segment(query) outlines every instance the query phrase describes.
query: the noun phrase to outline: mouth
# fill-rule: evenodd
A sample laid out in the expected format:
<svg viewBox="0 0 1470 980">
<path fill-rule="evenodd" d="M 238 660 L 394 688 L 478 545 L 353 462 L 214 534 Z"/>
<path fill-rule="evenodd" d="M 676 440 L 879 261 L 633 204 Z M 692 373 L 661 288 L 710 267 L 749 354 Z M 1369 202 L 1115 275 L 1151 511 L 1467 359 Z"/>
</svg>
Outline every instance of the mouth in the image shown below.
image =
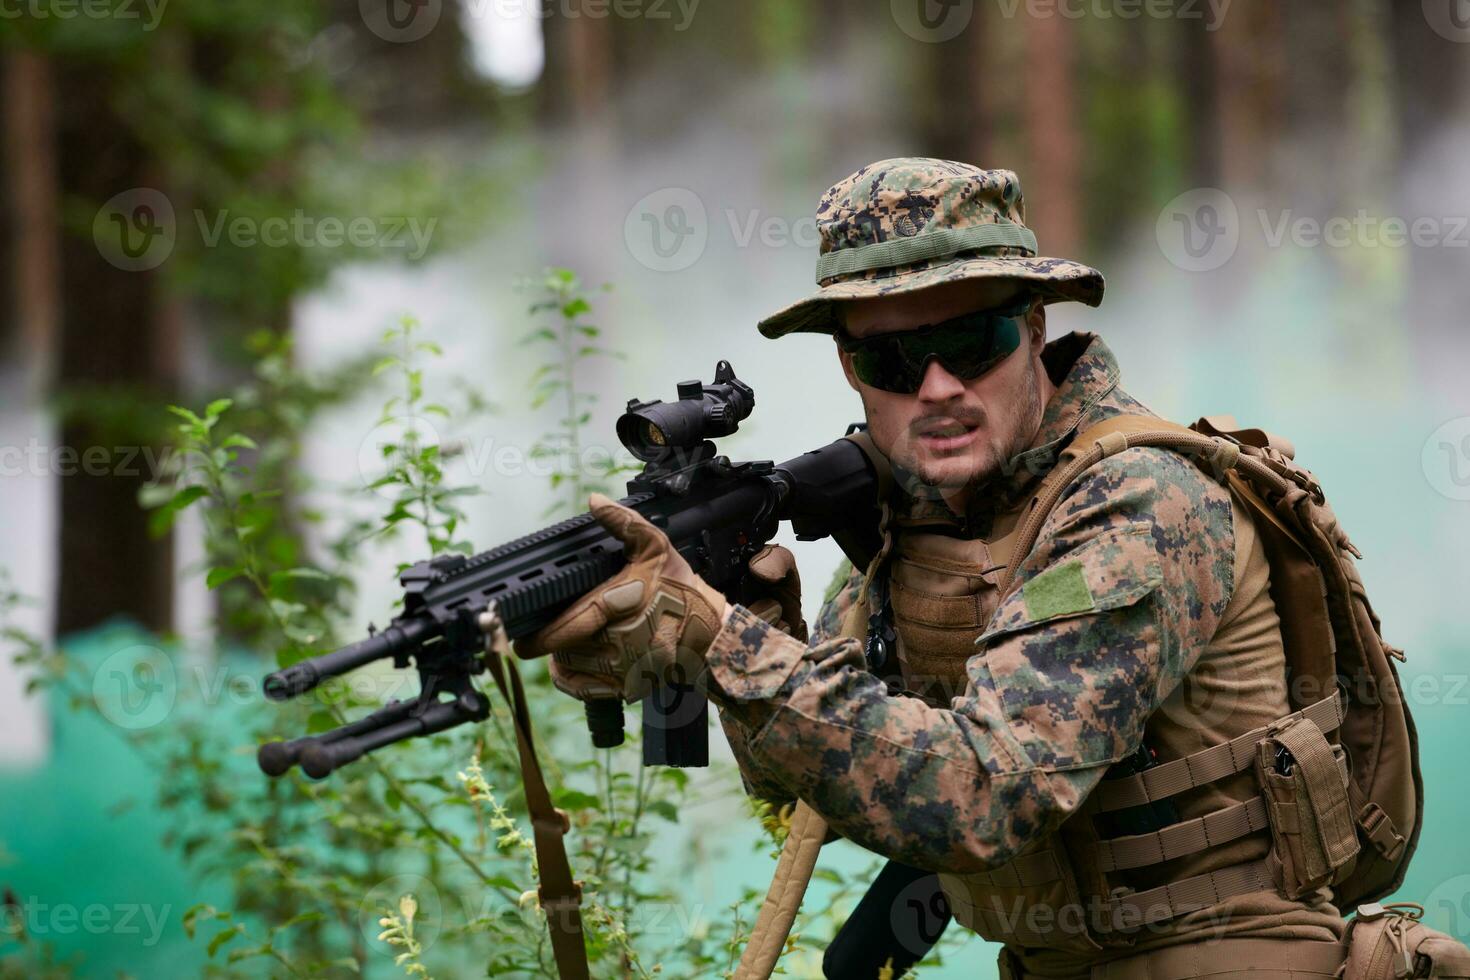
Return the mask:
<svg viewBox="0 0 1470 980">
<path fill-rule="evenodd" d="M 931 421 L 920 428 L 916 435 L 918 443 L 927 450 L 938 453 L 949 452 L 964 448 L 974 441 L 979 432 L 979 425 L 968 425 L 953 419 Z"/>
</svg>

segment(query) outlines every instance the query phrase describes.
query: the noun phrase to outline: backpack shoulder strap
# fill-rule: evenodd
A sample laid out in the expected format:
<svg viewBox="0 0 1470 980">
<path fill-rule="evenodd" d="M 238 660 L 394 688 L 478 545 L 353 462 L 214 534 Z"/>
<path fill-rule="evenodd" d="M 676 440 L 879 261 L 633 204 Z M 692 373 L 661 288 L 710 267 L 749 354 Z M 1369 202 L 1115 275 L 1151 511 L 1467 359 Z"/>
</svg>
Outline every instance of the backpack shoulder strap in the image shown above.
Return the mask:
<svg viewBox="0 0 1470 980">
<path fill-rule="evenodd" d="M 1192 429 L 1158 417 L 1125 414 L 1110 417 L 1080 431 L 1041 483 L 1016 527 L 1001 543 L 1001 548 L 1008 556 L 1005 572 L 1000 583 L 1000 594 L 1005 596 L 1014 584 L 1019 567 L 1034 545 L 1043 524 L 1067 487 L 1084 472 L 1102 460 L 1132 447 L 1156 446 L 1194 453 L 1221 473 L 1233 467 L 1241 451 L 1238 444 L 1223 436 L 1206 436 Z"/>
</svg>

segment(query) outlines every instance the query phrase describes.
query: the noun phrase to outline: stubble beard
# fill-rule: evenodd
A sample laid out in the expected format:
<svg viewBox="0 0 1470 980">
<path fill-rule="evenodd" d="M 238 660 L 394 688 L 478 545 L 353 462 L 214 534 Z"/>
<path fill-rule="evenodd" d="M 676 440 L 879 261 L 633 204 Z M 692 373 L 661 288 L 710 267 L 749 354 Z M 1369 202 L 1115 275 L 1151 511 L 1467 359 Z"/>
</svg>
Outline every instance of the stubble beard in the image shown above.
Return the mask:
<svg viewBox="0 0 1470 980">
<path fill-rule="evenodd" d="M 909 458 L 897 460 L 898 464 L 912 475 L 922 487 L 935 491 L 970 493 L 982 487 L 1003 471 L 1015 456 L 1029 448 L 1040 420 L 1042 409 L 1035 365 L 1032 365 L 1023 396 L 1025 400 L 1024 411 L 1011 417 L 1015 423 L 997 457 L 988 458 L 981 465 L 964 473 L 954 473 L 948 464 L 949 460 L 924 461 L 912 450 L 904 454 Z"/>
</svg>

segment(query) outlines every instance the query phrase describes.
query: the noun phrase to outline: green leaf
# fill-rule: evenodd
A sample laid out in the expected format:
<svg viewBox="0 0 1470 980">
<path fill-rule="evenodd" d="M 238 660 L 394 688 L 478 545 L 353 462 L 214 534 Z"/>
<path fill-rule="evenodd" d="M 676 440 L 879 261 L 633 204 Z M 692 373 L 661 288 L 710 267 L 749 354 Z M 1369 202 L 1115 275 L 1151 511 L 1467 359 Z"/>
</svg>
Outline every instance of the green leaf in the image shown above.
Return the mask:
<svg viewBox="0 0 1470 980">
<path fill-rule="evenodd" d="M 258 445 L 249 437 L 241 433 L 234 433 L 225 438 L 220 444 L 222 448 L 232 448 L 239 447 L 254 450 L 258 450 Z"/>
<path fill-rule="evenodd" d="M 274 954 L 274 948 L 269 942 L 258 945 L 232 950 L 227 957 L 227 962 L 234 963 L 249 958 L 261 956 L 268 956 Z"/>
<path fill-rule="evenodd" d="M 570 788 L 563 788 L 553 793 L 553 801 L 559 807 L 569 810 L 594 809 L 599 806 L 600 801 L 596 796 Z"/>
<path fill-rule="evenodd" d="M 209 403 L 206 407 L 205 421 L 216 419 L 225 411 L 232 406 L 233 400 L 229 398 L 220 398 Z"/>
<path fill-rule="evenodd" d="M 237 566 L 222 566 L 209 569 L 206 578 L 206 585 L 208 589 L 213 590 L 241 575 L 244 571 Z"/>
<path fill-rule="evenodd" d="M 390 787 L 385 791 L 384 800 L 389 809 L 395 812 L 399 810 L 403 802 L 403 798 L 398 791 Z"/>
<path fill-rule="evenodd" d="M 673 823 L 677 823 L 679 818 L 678 808 L 671 802 L 666 800 L 656 800 L 646 803 L 646 809 L 651 813 L 657 815 Z"/>
<path fill-rule="evenodd" d="M 241 924 L 237 923 L 218 933 L 212 938 L 207 947 L 207 956 L 213 958 L 217 951 L 227 943 L 243 933 L 245 927 Z"/>
<path fill-rule="evenodd" d="M 523 346 L 527 345 L 537 340 L 544 340 L 552 342 L 556 342 L 557 338 L 555 333 L 548 328 L 543 327 L 531 331 L 524 335 L 518 343 Z"/>
<path fill-rule="evenodd" d="M 228 919 L 231 913 L 222 913 L 207 903 L 201 903 L 192 906 L 186 910 L 182 920 L 182 924 L 188 938 L 193 939 L 195 934 L 196 921 L 202 918 L 207 920 L 218 919 Z"/>
<path fill-rule="evenodd" d="M 166 506 L 179 511 L 207 495 L 208 491 L 206 487 L 199 485 L 190 485 L 177 492 Z"/>
</svg>

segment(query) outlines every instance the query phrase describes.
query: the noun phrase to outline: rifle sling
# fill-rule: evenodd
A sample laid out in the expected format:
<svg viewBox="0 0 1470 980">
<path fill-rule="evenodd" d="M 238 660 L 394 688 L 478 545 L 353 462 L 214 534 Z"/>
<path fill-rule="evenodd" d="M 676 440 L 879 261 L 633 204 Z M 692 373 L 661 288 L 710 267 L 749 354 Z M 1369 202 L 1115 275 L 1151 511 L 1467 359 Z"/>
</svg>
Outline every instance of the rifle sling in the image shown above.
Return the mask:
<svg viewBox="0 0 1470 980">
<path fill-rule="evenodd" d="M 504 633 L 497 621 L 492 631 L 487 631 L 485 663 L 510 708 L 514 720 L 527 808 L 531 817 L 539 874 L 538 901 L 545 914 L 559 976 L 565 980 L 588 980 L 589 972 L 580 913 L 581 887 L 573 878 L 563 839 L 571 826 L 566 813 L 553 805 L 536 755 L 532 726 L 521 678 L 513 662 L 502 656 L 506 643 Z"/>
</svg>

